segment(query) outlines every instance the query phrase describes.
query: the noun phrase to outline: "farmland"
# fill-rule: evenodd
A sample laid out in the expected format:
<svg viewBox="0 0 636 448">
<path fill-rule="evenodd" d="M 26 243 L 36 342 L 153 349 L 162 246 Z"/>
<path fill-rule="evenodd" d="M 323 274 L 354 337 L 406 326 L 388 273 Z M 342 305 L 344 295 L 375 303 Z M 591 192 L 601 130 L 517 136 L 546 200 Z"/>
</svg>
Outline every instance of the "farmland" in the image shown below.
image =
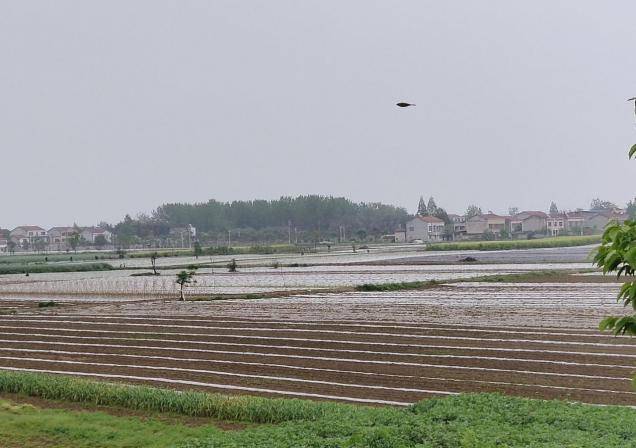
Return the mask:
<svg viewBox="0 0 636 448">
<path fill-rule="evenodd" d="M 316 425 L 332 413 L 353 412 L 362 420 L 394 418 L 403 410 L 441 406 L 484 406 L 479 400 L 501 400 L 501 406 L 525 406 L 511 398 L 487 395 L 475 400 L 465 393 L 497 393 L 512 397 L 558 400 L 605 405 L 636 406 L 636 392 L 630 380 L 636 372 L 636 340 L 616 338 L 595 329 L 603 316 L 622 312 L 615 299 L 619 284 L 590 271 L 591 264 L 579 261 L 579 252 L 563 252 L 558 263 L 541 261 L 552 249 L 525 250 L 522 263 L 402 263 L 413 258 L 411 253 L 375 256 L 368 263 L 350 262 L 352 255 L 328 256 L 318 265 L 290 267 L 244 266 L 236 274 L 217 267 L 201 267 L 196 274 L 198 283 L 188 291 L 189 297 L 259 291 L 271 293 L 271 297 L 248 300 L 239 299 L 175 301 L 174 269 L 164 269 L 159 277 L 130 277 L 135 270 L 45 273 L 28 276 L 10 275 L 0 276 L 0 369 L 1 375 L 27 373 L 121 383 L 246 398 L 243 420 L 256 422 L 257 416 L 248 412 L 250 399 L 295 399 L 340 403 L 354 407 L 322 409 Z M 358 405 L 393 409 L 365 415 Z M 354 288 L 362 283 L 410 286 Z M 276 409 L 276 402 L 263 401 L 258 409 Z M 467 253 L 449 252 L 443 256 L 462 257 Z M 54 390 L 45 385 L 32 390 Z M 226 437 L 214 432 L 213 440 Z"/>
<path fill-rule="evenodd" d="M 601 315 L 619 311 L 613 299 L 618 287 L 613 283 L 537 284 L 502 284 L 465 283 L 418 291 L 323 293 L 300 295 L 292 299 L 234 300 L 207 303 L 163 301 L 113 301 L 34 314 L 0 316 L 0 365 L 5 369 L 57 373 L 211 391 L 336 400 L 357 403 L 407 405 L 426 398 L 469 392 L 503 392 L 519 396 L 566 399 L 599 404 L 615 403 L 636 405 L 636 395 L 629 380 L 636 370 L 636 341 L 599 334 L 593 327 Z M 562 328 L 566 320 L 576 329 Z"/>
</svg>

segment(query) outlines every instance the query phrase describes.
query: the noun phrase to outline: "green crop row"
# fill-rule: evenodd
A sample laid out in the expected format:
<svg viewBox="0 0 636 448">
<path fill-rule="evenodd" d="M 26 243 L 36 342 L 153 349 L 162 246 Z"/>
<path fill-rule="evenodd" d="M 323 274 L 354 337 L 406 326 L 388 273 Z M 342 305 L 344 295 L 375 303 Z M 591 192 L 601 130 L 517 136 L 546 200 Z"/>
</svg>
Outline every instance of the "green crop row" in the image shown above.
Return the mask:
<svg viewBox="0 0 636 448">
<path fill-rule="evenodd" d="M 561 237 L 521 240 L 476 241 L 464 241 L 454 242 L 436 243 L 428 245 L 426 250 L 433 251 L 468 250 L 502 250 L 543 248 L 564 247 L 582 246 L 600 243 L 601 235 L 592 235 L 590 236 L 583 236 Z"/>
</svg>

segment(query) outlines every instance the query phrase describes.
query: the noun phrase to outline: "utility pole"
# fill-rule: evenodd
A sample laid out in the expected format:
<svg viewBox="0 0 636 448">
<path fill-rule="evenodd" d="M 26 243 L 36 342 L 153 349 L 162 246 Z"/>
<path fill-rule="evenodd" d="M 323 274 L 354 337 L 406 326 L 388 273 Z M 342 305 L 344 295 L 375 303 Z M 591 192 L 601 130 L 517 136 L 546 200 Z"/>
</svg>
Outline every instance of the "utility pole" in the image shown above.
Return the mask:
<svg viewBox="0 0 636 448">
<path fill-rule="evenodd" d="M 291 220 L 288 220 L 288 244 L 291 245 Z"/>
<path fill-rule="evenodd" d="M 231 230 L 228 230 L 228 247 L 231 247 Z"/>
</svg>

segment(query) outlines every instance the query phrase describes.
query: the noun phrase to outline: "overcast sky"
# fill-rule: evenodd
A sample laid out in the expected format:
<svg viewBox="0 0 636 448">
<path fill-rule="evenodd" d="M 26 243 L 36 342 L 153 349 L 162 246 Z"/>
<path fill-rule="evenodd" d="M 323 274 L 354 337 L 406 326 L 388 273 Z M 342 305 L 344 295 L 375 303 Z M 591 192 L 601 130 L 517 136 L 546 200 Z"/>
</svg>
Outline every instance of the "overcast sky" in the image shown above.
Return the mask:
<svg viewBox="0 0 636 448">
<path fill-rule="evenodd" d="M 509 206 L 545 210 L 552 199 L 562 208 L 586 207 L 596 195 L 623 204 L 635 195 L 636 162 L 628 163 L 625 152 L 636 140 L 634 106 L 625 100 L 636 95 L 636 1 L 560 1 L 330 1 L 326 0 L 200 1 L 18 1 L 0 0 L 0 226 L 94 224 L 101 220 L 118 221 L 126 213 L 149 212 L 161 203 L 264 198 L 314 193 L 397 204 L 414 213 L 420 195 L 432 196 L 450 212 L 462 212 L 472 202 L 487 210 L 504 213 Z M 416 103 L 416 108 L 396 108 L 398 100 Z"/>
</svg>

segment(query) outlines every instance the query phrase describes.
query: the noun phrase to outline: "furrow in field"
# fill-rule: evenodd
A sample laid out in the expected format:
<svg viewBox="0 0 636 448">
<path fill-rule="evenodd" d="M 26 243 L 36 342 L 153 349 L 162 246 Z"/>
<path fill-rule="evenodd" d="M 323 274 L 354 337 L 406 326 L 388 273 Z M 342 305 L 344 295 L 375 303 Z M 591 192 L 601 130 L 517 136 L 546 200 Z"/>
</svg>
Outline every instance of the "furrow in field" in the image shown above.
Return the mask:
<svg viewBox="0 0 636 448">
<path fill-rule="evenodd" d="M 596 383 L 585 387 L 578 387 L 570 382 L 566 385 L 555 385 L 535 383 L 531 384 L 506 381 L 494 381 L 440 377 L 422 376 L 421 372 L 413 371 L 409 374 L 398 374 L 357 370 L 343 370 L 335 368 L 329 368 L 327 364 L 320 367 L 299 366 L 287 364 L 277 364 L 269 362 L 256 362 L 215 359 L 204 359 L 174 356 L 104 352 L 99 353 L 84 351 L 47 350 L 9 348 L 0 350 L 0 355 L 15 357 L 25 353 L 38 359 L 67 360 L 78 359 L 82 361 L 106 359 L 121 363 L 121 359 L 134 360 L 136 366 L 144 365 L 178 367 L 185 365 L 206 366 L 212 365 L 222 370 L 241 368 L 250 373 L 267 373 L 280 375 L 299 374 L 312 379 L 318 379 L 324 374 L 329 375 L 338 374 L 342 381 L 368 384 L 398 386 L 407 381 L 411 384 L 428 389 L 435 388 L 453 389 L 458 385 L 472 385 L 477 391 L 492 392 L 503 386 L 521 387 L 528 390 L 549 389 L 621 393 L 636 396 L 628 381 L 604 384 L 605 389 L 600 389 Z M 614 389 L 607 389 L 611 385 Z"/>
<path fill-rule="evenodd" d="M 292 359 L 302 361 L 303 366 L 311 362 L 320 364 L 327 362 L 361 365 L 373 365 L 385 368 L 416 368 L 450 372 L 477 372 L 484 374 L 505 376 L 511 374 L 525 376 L 557 379 L 562 378 L 588 380 L 612 380 L 622 382 L 628 380 L 626 370 L 621 373 L 613 369 L 587 369 L 585 373 L 577 373 L 570 370 L 566 374 L 562 370 L 552 371 L 540 371 L 530 366 L 511 363 L 504 365 L 495 362 L 485 366 L 458 364 L 425 359 L 432 362 L 418 362 L 417 358 L 406 360 L 371 359 L 367 357 L 349 357 L 321 354 L 312 356 L 312 353 L 296 354 L 288 352 L 231 350 L 217 350 L 198 348 L 189 348 L 178 345 L 167 346 L 162 344 L 152 345 L 135 345 L 99 343 L 57 342 L 26 339 L 28 340 L 1 340 L 5 348 L 13 347 L 20 348 L 60 347 L 71 350 L 67 347 L 77 347 L 76 351 L 86 350 L 86 347 L 116 350 L 126 353 L 136 350 L 147 352 L 153 351 L 173 354 L 180 352 L 191 354 L 197 354 L 197 357 L 215 354 L 214 359 L 218 356 L 230 356 L 240 360 L 247 360 L 251 357 L 258 358 L 258 362 L 265 358 Z"/>
<path fill-rule="evenodd" d="M 621 358 L 623 363 L 629 363 L 631 359 L 636 359 L 636 349 L 613 348 L 611 353 L 605 348 L 590 348 L 598 351 L 585 351 L 579 347 L 574 347 L 568 350 L 498 347 L 482 344 L 478 346 L 464 345 L 446 345 L 437 341 L 435 344 L 399 343 L 394 342 L 356 341 L 341 339 L 299 338 L 264 335 L 227 334 L 220 336 L 203 333 L 179 333 L 165 332 L 106 330 L 95 330 L 87 328 L 33 327 L 25 328 L 21 326 L 0 326 L 0 335 L 33 335 L 36 330 L 42 336 L 65 338 L 118 338 L 123 336 L 127 340 L 166 340 L 165 336 L 176 337 L 182 337 L 191 344 L 203 344 L 207 342 L 240 342 L 244 343 L 269 341 L 271 346 L 282 341 L 287 345 L 302 348 L 319 348 L 324 345 L 335 345 L 362 350 L 372 351 L 377 347 L 391 347 L 391 350 L 400 353 L 444 353 L 450 351 L 460 354 L 477 353 L 493 356 L 497 356 L 503 353 L 513 354 L 517 357 L 527 359 L 539 356 L 541 359 L 564 361 L 581 361 L 589 358 L 593 363 L 615 363 L 617 358 Z"/>
<path fill-rule="evenodd" d="M 97 323 L 85 320 L 37 319 L 29 319 L 17 318 L 10 321 L 14 323 L 19 322 L 26 327 L 39 323 L 75 325 L 89 325 L 93 328 L 110 328 L 114 326 L 121 327 L 161 328 L 165 331 L 173 331 L 177 332 L 182 329 L 207 331 L 217 335 L 229 332 L 245 331 L 251 333 L 265 332 L 286 335 L 303 334 L 307 337 L 316 334 L 333 334 L 344 335 L 355 340 L 360 340 L 367 337 L 425 339 L 461 340 L 470 341 L 483 341 L 523 343 L 558 344 L 565 343 L 584 346 L 623 347 L 636 347 L 636 342 L 628 343 L 624 340 L 610 339 L 604 339 L 604 342 L 586 342 L 581 336 L 553 337 L 549 340 L 538 337 L 514 338 L 504 338 L 499 335 L 495 337 L 479 337 L 455 336 L 444 334 L 427 334 L 395 333 L 315 329 L 297 329 L 270 327 L 265 328 L 192 325 L 174 325 L 168 326 L 161 324 L 137 323 L 103 322 Z"/>
<path fill-rule="evenodd" d="M 53 318 L 81 321 L 89 321 L 97 323 L 105 321 L 113 321 L 121 323 L 128 321 L 142 321 L 146 323 L 163 323 L 168 322 L 172 325 L 176 322 L 203 325 L 225 326 L 229 328 L 233 325 L 242 324 L 248 325 L 253 328 L 260 328 L 274 325 L 278 328 L 303 329 L 311 329 L 317 327 L 328 330 L 333 329 L 348 328 L 352 329 L 365 328 L 400 330 L 429 331 L 435 331 L 453 333 L 460 331 L 473 333 L 538 335 L 569 336 L 597 338 L 614 338 L 612 334 L 601 333 L 597 330 L 587 329 L 565 331 L 560 329 L 526 327 L 526 329 L 520 329 L 516 327 L 490 327 L 478 326 L 436 325 L 430 324 L 414 325 L 391 323 L 384 323 L 376 321 L 364 322 L 360 321 L 354 322 L 334 322 L 330 321 L 320 322 L 286 321 L 277 320 L 221 319 L 202 319 L 197 316 L 177 316 L 169 318 L 163 318 L 155 316 L 141 317 L 134 317 L 118 315 L 106 316 L 83 316 L 56 314 Z"/>
</svg>

